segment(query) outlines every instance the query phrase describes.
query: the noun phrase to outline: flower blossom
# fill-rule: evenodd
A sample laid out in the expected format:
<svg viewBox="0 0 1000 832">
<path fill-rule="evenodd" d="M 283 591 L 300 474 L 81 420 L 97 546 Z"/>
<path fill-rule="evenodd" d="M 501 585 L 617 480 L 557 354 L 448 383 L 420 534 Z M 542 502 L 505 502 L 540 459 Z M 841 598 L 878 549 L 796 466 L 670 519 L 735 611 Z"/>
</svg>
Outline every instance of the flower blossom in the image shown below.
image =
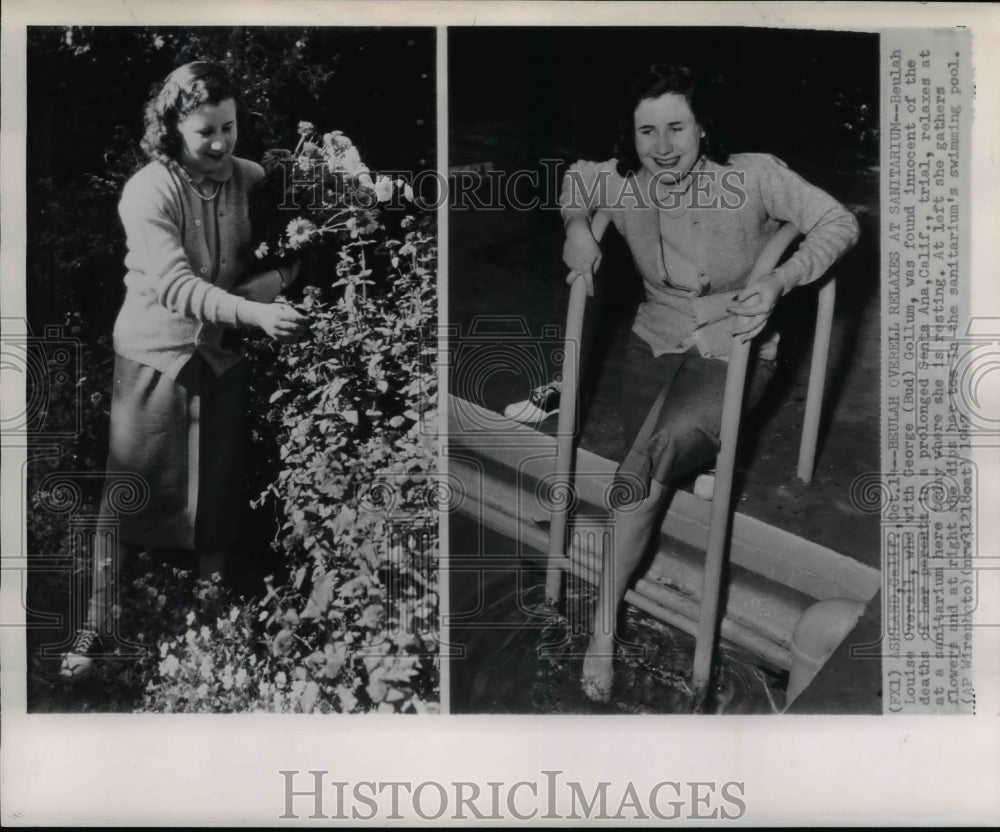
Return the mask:
<svg viewBox="0 0 1000 832">
<path fill-rule="evenodd" d="M 353 143 L 342 131 L 334 131 L 325 134 L 323 138 L 324 142 L 328 147 L 342 149 L 352 147 Z"/>
<path fill-rule="evenodd" d="M 385 202 L 391 199 L 393 191 L 393 183 L 388 177 L 380 176 L 373 186 L 379 202 Z"/>
<path fill-rule="evenodd" d="M 356 229 L 359 235 L 363 236 L 373 233 L 378 230 L 379 224 L 374 214 L 368 210 L 360 214 L 359 220 L 356 224 Z"/>
<path fill-rule="evenodd" d="M 317 232 L 317 228 L 310 220 L 302 218 L 296 218 L 289 223 L 286 230 L 286 234 L 290 248 L 295 249 L 308 243 L 313 235 Z"/>
<path fill-rule="evenodd" d="M 180 666 L 178 659 L 172 653 L 159 663 L 159 671 L 162 676 L 173 677 L 176 673 Z"/>
<path fill-rule="evenodd" d="M 349 175 L 354 175 L 367 170 L 360 157 L 358 150 L 352 144 L 342 150 L 338 149 L 329 160 L 328 165 L 328 170 L 332 173 L 339 171 L 343 171 Z"/>
</svg>

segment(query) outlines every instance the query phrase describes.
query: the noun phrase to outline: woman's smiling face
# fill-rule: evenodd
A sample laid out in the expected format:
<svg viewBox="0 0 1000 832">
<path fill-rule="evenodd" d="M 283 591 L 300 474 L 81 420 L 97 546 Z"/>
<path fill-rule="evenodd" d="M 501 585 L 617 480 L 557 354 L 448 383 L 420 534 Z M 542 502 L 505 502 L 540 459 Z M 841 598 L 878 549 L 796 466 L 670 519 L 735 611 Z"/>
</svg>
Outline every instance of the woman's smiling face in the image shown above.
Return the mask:
<svg viewBox="0 0 1000 832">
<path fill-rule="evenodd" d="M 656 98 L 643 99 L 635 110 L 634 115 L 636 153 L 644 169 L 660 181 L 667 184 L 678 183 L 689 174 L 700 156 L 700 141 L 704 134 L 684 95 L 669 93 Z"/>
<path fill-rule="evenodd" d="M 230 97 L 216 104 L 204 104 L 183 118 L 176 127 L 181 138 L 181 163 L 193 172 L 207 174 L 221 170 L 231 156 L 237 142 L 236 102 Z"/>
</svg>

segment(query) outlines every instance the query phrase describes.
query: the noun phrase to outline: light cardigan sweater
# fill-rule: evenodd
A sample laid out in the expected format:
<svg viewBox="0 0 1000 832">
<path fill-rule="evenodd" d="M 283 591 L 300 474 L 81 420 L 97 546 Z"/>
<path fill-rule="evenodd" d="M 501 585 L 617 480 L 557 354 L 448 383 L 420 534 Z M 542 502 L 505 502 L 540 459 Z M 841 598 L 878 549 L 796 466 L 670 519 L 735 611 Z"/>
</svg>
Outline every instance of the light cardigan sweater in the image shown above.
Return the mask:
<svg viewBox="0 0 1000 832">
<path fill-rule="evenodd" d="M 645 286 L 646 299 L 638 310 L 632 330 L 650 345 L 654 355 L 685 351 L 695 344 L 703 356 L 726 358 L 731 352 L 732 334 L 749 320 L 725 310 L 733 304 L 760 252 L 783 222 L 792 222 L 805 236 L 795 252 L 776 271 L 785 292 L 819 278 L 856 241 L 860 231 L 855 217 L 825 192 L 802 179 L 777 158 L 764 154 L 735 154 L 725 166 L 703 159 L 692 173 L 687 190 L 657 205 L 652 178 L 644 169 L 626 180 L 617 173 L 615 160 L 598 163 L 580 161 L 570 167 L 564 179 L 560 202 L 564 220 L 601 211 L 607 214 L 627 243 Z M 676 284 L 669 279 L 671 268 L 664 255 L 677 250 L 678 240 L 686 249 L 676 264 L 698 286 Z M 674 240 L 661 233 L 661 223 L 680 223 Z M 774 342 L 761 349 L 761 357 L 773 357 Z"/>
<path fill-rule="evenodd" d="M 218 375 L 240 360 L 240 352 L 223 346 L 222 333 L 237 326 L 237 307 L 243 300 L 227 291 L 246 276 L 252 263 L 249 195 L 251 188 L 265 176 L 261 166 L 232 156 L 232 164 L 212 179 L 221 182 L 218 195 L 210 201 L 201 199 L 173 164 L 149 163 L 125 184 L 118 210 L 127 235 L 126 296 L 114 328 L 114 349 L 118 354 L 150 366 L 174 379 L 197 350 Z"/>
</svg>

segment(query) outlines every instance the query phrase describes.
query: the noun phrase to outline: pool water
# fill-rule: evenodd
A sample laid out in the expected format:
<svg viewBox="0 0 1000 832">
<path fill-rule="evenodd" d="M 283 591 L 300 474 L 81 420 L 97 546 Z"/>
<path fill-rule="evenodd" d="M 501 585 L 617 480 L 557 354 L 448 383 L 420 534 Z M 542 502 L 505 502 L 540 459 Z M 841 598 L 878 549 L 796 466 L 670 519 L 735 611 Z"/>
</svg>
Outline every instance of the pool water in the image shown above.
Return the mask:
<svg viewBox="0 0 1000 832">
<path fill-rule="evenodd" d="M 593 586 L 567 575 L 564 580 L 564 598 L 560 610 L 551 609 L 544 601 L 545 573 L 538 563 L 510 556 L 510 567 L 498 568 L 496 551 L 516 551 L 514 542 L 493 533 L 478 534 L 470 522 L 453 516 L 451 524 L 451 552 L 466 551 L 455 547 L 479 538 L 481 548 L 490 550 L 490 566 L 476 569 L 470 556 L 449 571 L 450 591 L 449 633 L 452 713 L 643 714 L 690 714 L 693 702 L 691 679 L 694 638 L 626 604 L 610 703 L 594 704 L 582 696 L 579 681 L 597 591 Z M 707 709 L 709 713 L 738 714 L 766 714 L 783 710 L 785 675 L 757 666 L 749 655 L 722 646 L 717 653 L 717 668 Z"/>
</svg>

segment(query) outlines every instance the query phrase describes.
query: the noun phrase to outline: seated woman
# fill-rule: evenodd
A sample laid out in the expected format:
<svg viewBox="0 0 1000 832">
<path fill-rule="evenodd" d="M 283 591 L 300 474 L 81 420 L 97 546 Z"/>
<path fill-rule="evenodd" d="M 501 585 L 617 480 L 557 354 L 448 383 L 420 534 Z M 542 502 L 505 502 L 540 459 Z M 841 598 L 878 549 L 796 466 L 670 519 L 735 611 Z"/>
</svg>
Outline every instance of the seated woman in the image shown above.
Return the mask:
<svg viewBox="0 0 1000 832">
<path fill-rule="evenodd" d="M 818 278 L 858 239 L 857 220 L 831 196 L 802 179 L 774 156 L 750 153 L 728 156 L 713 135 L 713 122 L 702 106 L 693 72 L 682 66 L 654 65 L 632 82 L 626 102 L 627 129 L 617 159 L 599 163 L 578 161 L 565 175 L 561 199 L 566 235 L 564 258 L 573 279 L 586 279 L 589 293 L 601 253 L 590 227 L 595 211 L 606 212 L 626 242 L 644 283 L 645 299 L 635 316 L 622 375 L 622 409 L 628 453 L 617 474 L 636 496 L 634 501 L 615 510 L 613 543 L 604 556 L 594 628 L 583 667 L 582 683 L 585 694 L 596 702 L 610 699 L 615 626 L 620 602 L 666 506 L 669 483 L 711 465 L 718 451 L 727 363 L 734 337 L 749 340 L 762 332 L 779 297 Z M 805 236 L 795 253 L 778 268 L 747 285 L 748 274 L 769 239 L 788 221 Z M 778 336 L 774 333 L 760 344 L 748 379 L 746 408 L 753 408 L 773 374 Z"/>
</svg>

